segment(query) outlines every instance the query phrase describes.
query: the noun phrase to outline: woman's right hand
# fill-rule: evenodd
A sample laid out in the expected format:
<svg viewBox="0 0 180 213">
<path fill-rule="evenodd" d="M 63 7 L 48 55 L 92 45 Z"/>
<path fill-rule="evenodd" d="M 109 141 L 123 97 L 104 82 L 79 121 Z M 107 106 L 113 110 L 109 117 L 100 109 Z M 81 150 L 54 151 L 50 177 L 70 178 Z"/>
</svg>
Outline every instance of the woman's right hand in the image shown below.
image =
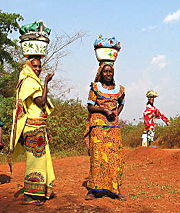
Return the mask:
<svg viewBox="0 0 180 213">
<path fill-rule="evenodd" d="M 49 74 L 51 73 L 47 74 L 47 76 L 45 78 L 45 83 L 47 83 L 52 80 L 52 78 L 54 75 L 54 73 Z"/>
</svg>

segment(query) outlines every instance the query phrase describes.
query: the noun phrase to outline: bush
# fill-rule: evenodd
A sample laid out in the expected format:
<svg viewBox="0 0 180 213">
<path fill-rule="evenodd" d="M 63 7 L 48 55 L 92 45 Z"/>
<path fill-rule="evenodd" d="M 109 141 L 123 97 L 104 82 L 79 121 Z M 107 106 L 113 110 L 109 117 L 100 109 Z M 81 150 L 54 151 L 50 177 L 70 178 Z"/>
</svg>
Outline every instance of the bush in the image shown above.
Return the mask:
<svg viewBox="0 0 180 213">
<path fill-rule="evenodd" d="M 158 126 L 156 129 L 156 139 L 157 139 L 156 143 L 163 148 L 180 148 L 180 116 L 176 116 L 175 118 L 171 118 L 170 121 L 170 125 L 168 127 Z"/>
<path fill-rule="evenodd" d="M 121 127 L 122 139 L 123 146 L 127 147 L 131 147 L 133 148 L 139 146 L 141 146 L 142 142 L 142 138 L 141 137 L 143 132 L 144 126 L 142 122 L 138 123 L 140 124 L 134 125 L 128 122 L 122 121 L 120 123 Z"/>
<path fill-rule="evenodd" d="M 12 115 L 15 101 L 13 100 L 16 100 L 12 97 L 7 98 L 0 96 L 0 120 L 2 120 L 5 124 L 3 128 L 3 142 L 5 145 L 5 149 L 2 151 L 7 151 L 9 143 L 10 138 L 10 134 L 12 126 Z"/>
<path fill-rule="evenodd" d="M 80 153 L 84 153 L 86 149 L 83 137 L 85 129 L 85 126 L 87 118 L 87 109 L 81 105 L 81 103 L 78 99 L 76 100 L 73 99 L 65 101 L 58 100 L 54 100 L 55 108 L 54 112 L 52 114 L 48 119 L 48 128 L 53 137 L 53 139 L 50 145 L 52 152 L 58 152 L 64 150 L 76 150 Z"/>
</svg>

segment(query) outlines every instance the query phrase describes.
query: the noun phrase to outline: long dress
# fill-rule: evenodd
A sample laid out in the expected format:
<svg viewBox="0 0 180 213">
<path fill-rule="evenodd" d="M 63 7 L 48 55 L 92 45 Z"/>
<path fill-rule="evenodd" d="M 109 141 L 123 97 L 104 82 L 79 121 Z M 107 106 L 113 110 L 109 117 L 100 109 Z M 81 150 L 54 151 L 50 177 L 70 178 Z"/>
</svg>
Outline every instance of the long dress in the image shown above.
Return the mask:
<svg viewBox="0 0 180 213">
<path fill-rule="evenodd" d="M 104 114 L 100 113 L 91 113 L 89 116 L 89 140 L 90 162 L 90 168 L 89 179 L 87 185 L 87 189 L 100 190 L 108 190 L 116 194 L 120 194 L 120 187 L 122 183 L 123 169 L 124 162 L 123 157 L 123 151 L 122 142 L 119 124 L 119 119 L 117 114 L 117 110 L 118 102 L 122 102 L 122 98 L 124 95 L 124 86 L 115 86 L 115 89 L 110 90 L 103 88 L 100 82 L 96 83 L 92 83 L 91 88 L 89 93 L 88 104 L 90 104 L 112 110 L 116 115 L 115 121 L 109 121 Z"/>
<path fill-rule="evenodd" d="M 38 107 L 33 100 L 37 97 L 42 96 L 43 92 L 43 86 L 40 80 L 33 71 L 29 65 L 25 65 L 23 70 L 21 71 L 19 79 L 19 83 L 17 87 L 16 108 L 14 111 L 13 125 L 11 137 L 10 148 L 11 152 L 13 152 L 15 157 L 19 154 L 22 149 L 22 145 L 24 147 L 26 154 L 26 167 L 24 181 L 24 194 L 30 195 L 43 196 L 48 199 L 52 195 L 53 189 L 53 183 L 55 178 L 49 147 L 46 127 L 46 123 L 47 117 L 51 112 L 53 108 L 52 104 L 49 99 L 46 105 L 42 108 Z"/>
</svg>

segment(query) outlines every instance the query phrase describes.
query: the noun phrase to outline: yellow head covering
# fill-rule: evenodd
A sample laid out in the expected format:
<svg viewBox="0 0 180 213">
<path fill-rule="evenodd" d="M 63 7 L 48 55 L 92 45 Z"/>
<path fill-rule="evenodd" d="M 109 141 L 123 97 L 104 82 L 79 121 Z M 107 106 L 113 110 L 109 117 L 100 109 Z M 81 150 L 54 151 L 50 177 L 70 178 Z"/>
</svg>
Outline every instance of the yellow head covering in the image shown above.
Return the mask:
<svg viewBox="0 0 180 213">
<path fill-rule="evenodd" d="M 155 98 L 159 96 L 158 93 L 152 90 L 151 90 L 147 92 L 146 95 L 147 98 Z"/>
</svg>

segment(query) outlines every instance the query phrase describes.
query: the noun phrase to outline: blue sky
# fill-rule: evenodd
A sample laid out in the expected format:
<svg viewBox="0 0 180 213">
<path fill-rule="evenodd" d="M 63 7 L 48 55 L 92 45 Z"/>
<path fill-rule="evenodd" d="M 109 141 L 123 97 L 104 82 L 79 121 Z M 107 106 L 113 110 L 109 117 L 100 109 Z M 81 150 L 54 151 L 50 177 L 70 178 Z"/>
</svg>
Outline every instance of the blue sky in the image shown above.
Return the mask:
<svg viewBox="0 0 180 213">
<path fill-rule="evenodd" d="M 24 21 L 19 24 L 25 24 L 30 23 L 36 20 L 43 20 L 47 26 L 52 29 L 51 38 L 56 34 L 60 35 L 64 33 L 72 34 L 79 31 L 85 32 L 88 36 L 84 38 L 82 42 L 77 42 L 69 47 L 70 54 L 61 60 L 61 65 L 56 73 L 56 77 L 68 80 L 69 86 L 73 87 L 70 97 L 78 97 L 85 103 L 87 98 L 90 82 L 93 81 L 98 65 L 94 52 L 93 44 L 98 35 L 101 34 L 105 37 L 114 37 L 121 42 L 122 49 L 115 64 L 115 79 L 126 87 L 126 104 L 123 112 L 121 118 L 132 121 L 134 119 L 138 120 L 141 116 L 145 106 L 146 100 L 145 94 L 147 90 L 154 89 L 161 95 L 156 100 L 156 105 L 165 115 L 173 117 L 180 113 L 180 79 L 179 75 L 180 59 L 180 1 L 176 0 L 151 0 L 147 1 L 143 0 L 110 0 L 88 0 L 65 0 L 36 0 L 27 1 L 19 0 L 13 1 L 11 0 L 1 1 L 1 8 L 3 12 L 18 13 L 24 17 Z"/>
</svg>

